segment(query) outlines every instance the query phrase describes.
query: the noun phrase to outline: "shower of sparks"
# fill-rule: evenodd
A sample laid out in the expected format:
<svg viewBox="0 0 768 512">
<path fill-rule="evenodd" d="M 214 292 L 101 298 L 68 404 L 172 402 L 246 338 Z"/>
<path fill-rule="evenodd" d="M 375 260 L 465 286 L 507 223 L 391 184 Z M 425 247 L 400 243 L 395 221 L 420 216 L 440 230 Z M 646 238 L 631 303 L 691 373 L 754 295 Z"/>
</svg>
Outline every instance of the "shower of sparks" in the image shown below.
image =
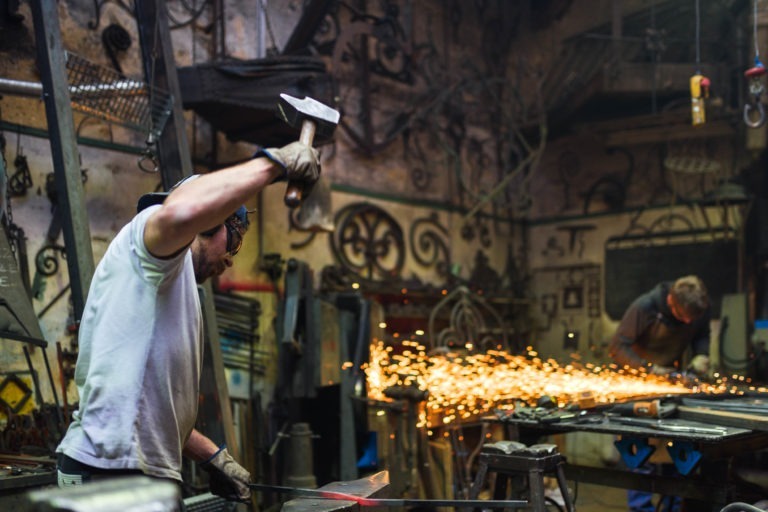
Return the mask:
<svg viewBox="0 0 768 512">
<path fill-rule="evenodd" d="M 384 390 L 395 387 L 414 387 L 428 392 L 425 406 L 420 416 L 419 426 L 434 427 L 486 415 L 498 409 L 512 409 L 517 401 L 533 406 L 541 396 L 553 396 L 560 408 L 571 404 L 584 405 L 586 400 L 593 406 L 646 397 L 698 393 L 741 393 L 746 390 L 766 392 L 766 388 L 746 387 L 744 377 L 733 376 L 734 383 L 719 375 L 714 383 L 698 383 L 692 387 L 641 371 L 609 365 L 603 366 L 575 362 L 563 365 L 552 359 L 542 359 L 531 349 L 526 356 L 515 355 L 499 350 L 478 354 L 445 353 L 438 355 L 428 355 L 424 346 L 414 341 L 404 341 L 398 353 L 391 347 L 379 342 L 372 345 L 370 362 L 366 367 L 369 399 L 377 401 L 390 401 Z"/>
</svg>

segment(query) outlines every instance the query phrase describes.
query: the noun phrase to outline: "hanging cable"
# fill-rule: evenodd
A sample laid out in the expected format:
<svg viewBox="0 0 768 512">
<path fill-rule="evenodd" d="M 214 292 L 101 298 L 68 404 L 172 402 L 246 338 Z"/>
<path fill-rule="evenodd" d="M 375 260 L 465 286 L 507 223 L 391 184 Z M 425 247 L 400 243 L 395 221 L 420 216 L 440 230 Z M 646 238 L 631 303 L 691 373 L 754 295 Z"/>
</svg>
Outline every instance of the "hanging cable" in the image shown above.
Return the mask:
<svg viewBox="0 0 768 512">
<path fill-rule="evenodd" d="M 757 6 L 757 0 L 753 0 L 753 33 L 754 51 L 755 55 L 754 60 L 754 66 L 743 73 L 749 81 L 749 92 L 753 101 L 745 101 L 743 118 L 746 125 L 751 128 L 757 128 L 761 127 L 765 124 L 766 120 L 765 108 L 760 98 L 765 90 L 762 81 L 762 76 L 766 73 L 766 69 L 760 60 L 757 24 L 758 13 Z"/>
<path fill-rule="evenodd" d="M 757 0 L 753 0 L 753 39 L 756 63 L 759 62 L 759 47 L 757 35 L 757 12 L 758 14 L 757 5 Z"/>
<path fill-rule="evenodd" d="M 696 67 L 696 74 L 700 74 L 700 62 L 701 58 L 700 53 L 700 9 L 699 0 L 695 0 L 695 49 L 696 55 L 695 59 Z"/>
<path fill-rule="evenodd" d="M 270 47 L 266 51 L 267 56 L 273 56 L 278 54 L 278 49 L 276 44 L 276 40 L 271 26 L 270 19 L 266 4 L 264 0 L 260 0 L 260 4 L 263 12 L 268 35 L 270 39 Z"/>
<path fill-rule="evenodd" d="M 141 171 L 149 173 L 155 173 L 159 171 L 159 163 L 157 155 L 157 144 L 160 134 L 157 127 L 155 116 L 154 104 L 155 98 L 155 84 L 156 66 L 158 55 L 158 42 L 160 41 L 159 24 L 159 16 L 156 11 L 154 18 L 153 37 L 154 42 L 151 54 L 151 61 L 149 73 L 148 95 L 148 99 L 150 110 L 148 132 L 144 150 L 141 157 L 138 161 L 138 166 Z M 160 4 L 156 4 L 156 9 L 160 10 Z"/>
</svg>

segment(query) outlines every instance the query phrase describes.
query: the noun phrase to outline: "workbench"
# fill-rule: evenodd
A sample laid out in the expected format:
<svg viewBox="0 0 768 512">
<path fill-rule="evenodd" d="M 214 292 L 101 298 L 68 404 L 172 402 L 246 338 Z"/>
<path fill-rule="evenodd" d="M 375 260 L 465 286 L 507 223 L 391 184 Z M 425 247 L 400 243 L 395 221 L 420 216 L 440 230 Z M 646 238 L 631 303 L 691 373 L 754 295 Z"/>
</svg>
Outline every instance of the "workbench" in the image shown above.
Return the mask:
<svg viewBox="0 0 768 512">
<path fill-rule="evenodd" d="M 18 505 L 22 503 L 24 494 L 29 491 L 48 486 L 55 486 L 57 482 L 57 476 L 54 459 L 50 457 L 42 457 L 19 455 L 0 454 L 0 510 L 10 510 L 19 509 Z"/>
<path fill-rule="evenodd" d="M 738 459 L 768 447 L 768 428 L 743 428 L 732 425 L 722 425 L 710 422 L 682 418 L 678 415 L 666 418 L 619 417 L 602 412 L 579 411 L 574 413 L 568 412 L 548 416 L 545 421 L 502 414 L 484 418 L 483 421 L 505 425 L 508 439 L 531 444 L 546 436 L 579 432 L 589 432 L 610 435 L 623 458 L 620 467 L 595 467 L 565 463 L 565 478 L 579 482 L 644 491 L 683 498 L 691 510 L 706 510 L 719 511 L 726 505 L 736 501 L 755 502 L 768 496 L 768 490 L 759 488 L 737 477 Z M 642 474 L 631 470 L 643 464 L 656 448 L 648 442 L 652 439 L 659 439 L 668 452 L 679 474 L 673 477 Z M 733 403 L 738 397 L 727 400 Z"/>
</svg>

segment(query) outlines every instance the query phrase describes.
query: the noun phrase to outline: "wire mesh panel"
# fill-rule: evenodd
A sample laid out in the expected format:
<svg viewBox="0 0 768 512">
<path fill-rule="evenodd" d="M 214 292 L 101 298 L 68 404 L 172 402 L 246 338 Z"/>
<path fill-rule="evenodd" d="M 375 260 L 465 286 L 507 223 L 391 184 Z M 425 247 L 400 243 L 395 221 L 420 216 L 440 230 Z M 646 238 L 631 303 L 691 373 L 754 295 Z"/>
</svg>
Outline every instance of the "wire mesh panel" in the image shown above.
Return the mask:
<svg viewBox="0 0 768 512">
<path fill-rule="evenodd" d="M 171 94 L 138 80 L 128 78 L 111 69 L 95 64 L 71 52 L 66 52 L 66 64 L 72 108 L 86 114 L 158 137 L 170 115 L 173 98 Z"/>
</svg>

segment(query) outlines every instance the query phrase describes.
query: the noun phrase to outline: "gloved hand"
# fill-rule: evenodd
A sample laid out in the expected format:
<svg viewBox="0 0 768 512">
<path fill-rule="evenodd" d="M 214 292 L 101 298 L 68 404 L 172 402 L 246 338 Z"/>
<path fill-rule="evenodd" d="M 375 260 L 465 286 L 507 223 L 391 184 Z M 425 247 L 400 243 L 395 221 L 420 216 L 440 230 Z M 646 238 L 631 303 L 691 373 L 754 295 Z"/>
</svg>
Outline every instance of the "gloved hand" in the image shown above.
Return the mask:
<svg viewBox="0 0 768 512">
<path fill-rule="evenodd" d="M 288 181 L 297 184 L 303 189 L 304 195 L 308 194 L 319 177 L 321 169 L 319 155 L 316 149 L 297 141 L 280 148 L 271 148 L 263 149 L 256 153 L 255 157 L 267 157 L 286 171 L 273 182 Z"/>
<path fill-rule="evenodd" d="M 655 364 L 652 364 L 650 368 L 649 373 L 653 375 L 665 376 L 673 373 L 676 369 L 673 367 L 668 367 Z"/>
<path fill-rule="evenodd" d="M 694 356 L 689 364 L 689 368 L 695 372 L 698 376 L 704 376 L 708 374 L 710 365 L 710 360 L 708 356 L 703 354 L 699 354 Z"/>
<path fill-rule="evenodd" d="M 250 473 L 235 461 L 227 451 L 226 447 L 222 447 L 212 458 L 201 464 L 201 468 L 207 471 L 209 475 L 209 484 L 211 493 L 224 498 L 229 501 L 235 501 L 246 502 L 251 500 L 251 491 L 249 485 L 251 478 Z"/>
</svg>

